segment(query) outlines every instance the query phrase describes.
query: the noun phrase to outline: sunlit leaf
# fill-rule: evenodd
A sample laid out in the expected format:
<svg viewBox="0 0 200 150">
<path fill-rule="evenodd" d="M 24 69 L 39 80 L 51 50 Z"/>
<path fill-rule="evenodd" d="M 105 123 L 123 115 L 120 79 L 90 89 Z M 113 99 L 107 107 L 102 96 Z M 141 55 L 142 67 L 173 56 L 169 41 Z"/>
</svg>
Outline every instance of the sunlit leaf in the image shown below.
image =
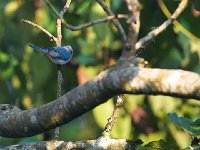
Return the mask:
<svg viewBox="0 0 200 150">
<path fill-rule="evenodd" d="M 31 97 L 29 95 L 25 95 L 22 101 L 23 105 L 26 109 L 31 109 L 33 105 Z"/>
<path fill-rule="evenodd" d="M 20 6 L 20 2 L 15 0 L 16 1 L 12 0 L 14 1 L 9 1 L 11 2 L 7 3 L 4 10 L 5 14 L 10 15 L 14 13 Z"/>
<path fill-rule="evenodd" d="M 15 74 L 12 78 L 12 84 L 15 89 L 19 88 L 21 86 L 21 82 L 17 76 Z"/>
<path fill-rule="evenodd" d="M 177 98 L 172 97 L 168 96 L 149 96 L 149 101 L 151 105 L 152 109 L 152 110 L 157 117 L 162 117 L 166 116 L 166 112 L 170 112 L 174 110 L 176 107 L 176 105 L 180 103 L 180 100 Z"/>
<path fill-rule="evenodd" d="M 157 141 L 161 139 L 165 139 L 166 138 L 166 134 L 160 131 L 156 131 L 158 132 L 154 132 L 149 134 L 140 134 L 139 138 L 143 141 L 144 141 L 144 144 L 148 144 L 148 143 L 153 141 Z"/>
<path fill-rule="evenodd" d="M 104 128 L 107 122 L 107 120 L 111 115 L 113 111 L 114 107 L 113 102 L 110 100 L 105 103 L 97 107 L 93 110 L 93 114 L 96 122 L 102 129 Z"/>
<path fill-rule="evenodd" d="M 8 61 L 9 59 L 9 55 L 5 54 L 7 53 L 1 52 L 0 53 L 0 62 L 3 62 L 4 63 Z"/>
</svg>

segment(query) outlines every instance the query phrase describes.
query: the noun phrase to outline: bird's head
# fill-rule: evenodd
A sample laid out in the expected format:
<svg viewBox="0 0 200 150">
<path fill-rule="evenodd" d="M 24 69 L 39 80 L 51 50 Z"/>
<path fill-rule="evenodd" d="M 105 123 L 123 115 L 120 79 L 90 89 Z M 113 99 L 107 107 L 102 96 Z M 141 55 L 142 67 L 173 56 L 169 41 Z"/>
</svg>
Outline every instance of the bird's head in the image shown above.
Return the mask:
<svg viewBox="0 0 200 150">
<path fill-rule="evenodd" d="M 73 54 L 73 50 L 71 46 L 67 45 L 68 46 L 64 46 L 65 49 L 70 52 L 71 56 Z"/>
</svg>

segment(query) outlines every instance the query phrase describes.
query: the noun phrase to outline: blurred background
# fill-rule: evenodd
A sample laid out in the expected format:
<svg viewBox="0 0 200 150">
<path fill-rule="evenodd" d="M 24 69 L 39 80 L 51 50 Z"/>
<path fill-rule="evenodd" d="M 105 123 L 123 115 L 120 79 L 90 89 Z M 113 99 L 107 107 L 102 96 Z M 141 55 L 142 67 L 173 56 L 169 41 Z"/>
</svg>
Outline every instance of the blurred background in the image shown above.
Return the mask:
<svg viewBox="0 0 200 150">
<path fill-rule="evenodd" d="M 5 103 L 15 105 L 23 109 L 31 109 L 42 105 L 56 99 L 56 91 L 57 67 L 47 57 L 40 53 L 35 52 L 27 45 L 31 43 L 42 47 L 48 47 L 55 46 L 53 42 L 45 35 L 37 29 L 27 24 L 21 22 L 21 19 L 27 19 L 40 25 L 56 36 L 56 17 L 48 7 L 42 0 L 0 0 L 0 103 Z M 167 118 L 167 112 L 175 112 L 180 115 L 193 119 L 197 119 L 200 115 L 200 102 L 190 99 L 175 98 L 166 96 L 130 95 L 125 95 L 126 103 L 114 128 L 111 135 L 115 138 L 141 139 L 146 143 L 157 140 L 163 139 L 178 148 L 183 148 L 191 144 L 191 136 L 184 132 Z M 84 83 L 95 76 L 109 66 L 115 63 L 121 54 L 122 44 L 120 36 L 112 23 L 102 23 L 89 28 L 77 31 L 71 31 L 65 28 L 62 29 L 63 36 L 62 45 L 71 45 L 74 50 L 73 60 L 62 68 L 64 81 L 62 87 L 63 94 L 75 87 Z M 189 5 L 175 24 L 171 26 L 154 40 L 141 56 L 149 62 L 148 67 L 159 68 L 178 69 L 182 69 L 200 73 L 200 30 L 199 26 L 200 22 L 200 18 L 197 10 L 200 10 L 200 6 L 198 1 L 190 1 Z M 61 131 L 60 140 L 66 140 L 95 139 L 101 135 L 107 120 L 113 111 L 114 103 L 114 99 L 110 100 L 91 111 L 83 115 L 60 128 Z M 169 15 L 169 12 L 173 12 L 178 5 L 179 1 L 175 0 L 170 1 L 168 0 L 161 1 L 151 0 L 140 0 L 141 8 L 141 24 L 140 37 L 142 37 L 165 21 Z M 64 17 L 69 24 L 78 25 L 107 16 L 102 8 L 93 0 L 85 1 L 81 0 L 72 1 L 69 11 Z M 49 132 L 28 138 L 8 138 L 0 137 L 0 147 L 20 143 L 26 143 L 34 141 L 52 139 L 54 131 Z M 106 4 L 117 14 L 127 14 L 127 9 L 124 1 L 120 0 L 105 0 Z M 56 9 L 60 11 L 65 4 L 65 0 L 50 0 Z M 127 32 L 127 24 L 125 20 L 120 21 Z"/>
</svg>

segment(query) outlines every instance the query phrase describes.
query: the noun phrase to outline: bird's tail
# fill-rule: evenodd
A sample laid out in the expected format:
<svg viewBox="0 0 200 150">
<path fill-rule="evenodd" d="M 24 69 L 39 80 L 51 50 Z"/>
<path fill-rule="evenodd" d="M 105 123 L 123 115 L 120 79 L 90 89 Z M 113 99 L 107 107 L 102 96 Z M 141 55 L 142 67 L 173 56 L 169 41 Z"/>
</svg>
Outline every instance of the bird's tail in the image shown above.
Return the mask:
<svg viewBox="0 0 200 150">
<path fill-rule="evenodd" d="M 47 51 L 47 49 L 43 48 L 41 48 L 38 46 L 31 44 L 28 45 L 34 49 L 39 52 L 43 52 L 46 53 Z"/>
</svg>

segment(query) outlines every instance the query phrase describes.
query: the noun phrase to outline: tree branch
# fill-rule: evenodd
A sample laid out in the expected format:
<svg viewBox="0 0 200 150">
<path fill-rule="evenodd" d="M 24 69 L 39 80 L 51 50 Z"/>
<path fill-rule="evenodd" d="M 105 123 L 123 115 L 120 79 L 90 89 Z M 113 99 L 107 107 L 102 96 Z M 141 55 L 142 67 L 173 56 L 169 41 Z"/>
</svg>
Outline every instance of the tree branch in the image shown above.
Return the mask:
<svg viewBox="0 0 200 150">
<path fill-rule="evenodd" d="M 174 29 L 175 27 L 177 31 L 178 28 L 178 31 L 182 32 L 184 34 L 190 39 L 195 41 L 199 41 L 200 39 L 200 38 L 196 36 L 187 29 L 176 20 L 172 23 L 174 24 Z M 171 17 L 171 14 L 164 3 L 163 0 L 157 0 L 159 6 L 166 17 L 169 18 Z"/>
<path fill-rule="evenodd" d="M 118 14 L 116 15 L 112 15 L 102 18 L 91 21 L 90 22 L 75 26 L 73 26 L 62 20 L 63 25 L 67 28 L 73 31 L 81 30 L 82 29 L 87 28 L 100 23 L 107 22 L 114 19 L 127 19 L 127 15 L 122 14 Z"/>
<path fill-rule="evenodd" d="M 121 35 L 122 36 L 122 40 L 125 42 L 127 38 L 126 35 L 126 34 L 123 28 L 118 19 L 115 19 L 113 20 L 114 24 L 118 30 L 118 31 Z M 111 11 L 112 10 L 108 8 L 105 3 L 101 0 L 95 0 L 100 4 L 98 5 L 102 5 L 101 6 L 108 15 L 113 15 L 115 14 Z"/>
<path fill-rule="evenodd" d="M 25 19 L 21 19 L 21 21 L 31 25 L 34 27 L 38 28 L 40 30 L 48 36 L 49 36 L 49 38 L 55 42 L 57 41 L 57 38 L 45 29 L 42 27 L 30 21 Z"/>
<path fill-rule="evenodd" d="M 134 43 L 134 46 L 136 41 L 137 41 L 138 33 L 139 35 L 140 23 L 140 9 L 138 0 L 124 0 L 126 1 L 129 12 L 129 17 L 128 21 L 129 27 L 129 35 L 128 35 L 130 40 L 131 40 L 130 42 Z"/>
<path fill-rule="evenodd" d="M 117 148 L 121 150 L 128 150 L 132 149 L 132 150 L 136 149 L 137 146 L 142 144 L 143 143 L 141 140 L 133 141 L 131 140 L 119 139 L 100 138 L 96 140 L 72 141 L 67 141 L 69 142 L 63 141 L 42 141 L 25 144 L 14 145 L 3 148 L 6 150 L 11 150 L 32 149 L 38 149 L 53 150 L 57 149 L 68 150 L 80 150 L 84 149 L 84 150 L 88 149 L 95 150 L 93 149 L 102 150 L 115 149 Z"/>
<path fill-rule="evenodd" d="M 90 22 L 75 26 L 68 24 L 57 11 L 54 7 L 49 0 L 44 0 L 47 5 L 57 17 L 61 19 L 62 23 L 66 28 L 71 30 L 74 31 L 80 30 L 86 28 L 93 26 L 93 25 L 109 21 L 115 19 L 115 20 L 118 19 L 127 19 L 127 15 L 122 14 L 118 14 L 116 15 L 112 13 L 113 14 L 106 17 L 98 19 L 91 21 Z M 118 25 L 119 27 L 116 28 L 120 29 L 120 30 L 122 35 L 126 33 L 124 32 L 122 27 L 121 26 L 122 25 Z"/>
<path fill-rule="evenodd" d="M 58 16 L 57 21 L 57 38 L 56 45 L 57 47 L 61 47 L 62 45 L 62 29 L 61 18 L 63 18 L 63 16 L 68 10 L 70 6 L 71 2 L 71 0 L 67 0 L 65 5 L 62 10 L 61 10 L 59 14 L 61 17 L 60 19 Z M 57 73 L 57 98 L 58 100 L 61 96 L 61 86 L 63 78 L 62 79 L 61 65 L 57 65 L 58 68 Z M 59 136 L 59 127 L 56 127 L 55 129 L 54 140 L 58 140 Z M 55 120 L 56 122 L 56 118 L 54 118 Z"/>
<path fill-rule="evenodd" d="M 0 136 L 9 137 L 24 137 L 31 136 L 47 131 L 56 127 L 64 124 L 72 120 L 106 101 L 110 98 L 116 95 L 123 94 L 136 94 L 165 95 L 186 98 L 192 98 L 200 100 L 200 75 L 195 73 L 181 70 L 155 69 L 150 69 L 144 68 L 134 67 L 134 64 L 118 64 L 102 72 L 98 76 L 84 84 L 77 87 L 68 92 L 64 95 L 60 97 L 56 100 L 44 105 L 34 109 L 30 110 L 20 111 L 18 110 L 13 113 L 4 109 L 0 111 Z"/>
<path fill-rule="evenodd" d="M 131 56 L 135 54 L 135 45 L 138 39 L 138 37 L 140 26 L 140 9 L 138 0 L 125 0 L 126 4 L 127 2 L 127 7 L 129 12 L 129 16 L 127 21 L 129 26 L 128 31 L 128 37 L 125 44 L 125 48 L 123 49 L 122 56 L 120 57 L 124 57 L 126 58 Z"/>
<path fill-rule="evenodd" d="M 122 109 L 124 105 L 124 96 L 122 95 L 119 96 L 117 96 L 116 101 L 116 103 L 112 114 L 110 118 L 109 118 L 104 130 L 105 131 L 101 134 L 104 136 L 110 136 L 110 132 L 111 132 L 119 116 L 121 108 Z"/>
<path fill-rule="evenodd" d="M 182 0 L 179 5 L 178 7 L 175 11 L 170 18 L 161 25 L 150 32 L 144 37 L 137 42 L 135 46 L 135 49 L 138 50 L 142 48 L 143 49 L 147 47 L 151 41 L 161 33 L 166 30 L 167 27 L 174 22 L 175 18 L 176 20 L 178 16 L 179 16 L 186 6 L 188 2 L 188 0 Z"/>
</svg>

